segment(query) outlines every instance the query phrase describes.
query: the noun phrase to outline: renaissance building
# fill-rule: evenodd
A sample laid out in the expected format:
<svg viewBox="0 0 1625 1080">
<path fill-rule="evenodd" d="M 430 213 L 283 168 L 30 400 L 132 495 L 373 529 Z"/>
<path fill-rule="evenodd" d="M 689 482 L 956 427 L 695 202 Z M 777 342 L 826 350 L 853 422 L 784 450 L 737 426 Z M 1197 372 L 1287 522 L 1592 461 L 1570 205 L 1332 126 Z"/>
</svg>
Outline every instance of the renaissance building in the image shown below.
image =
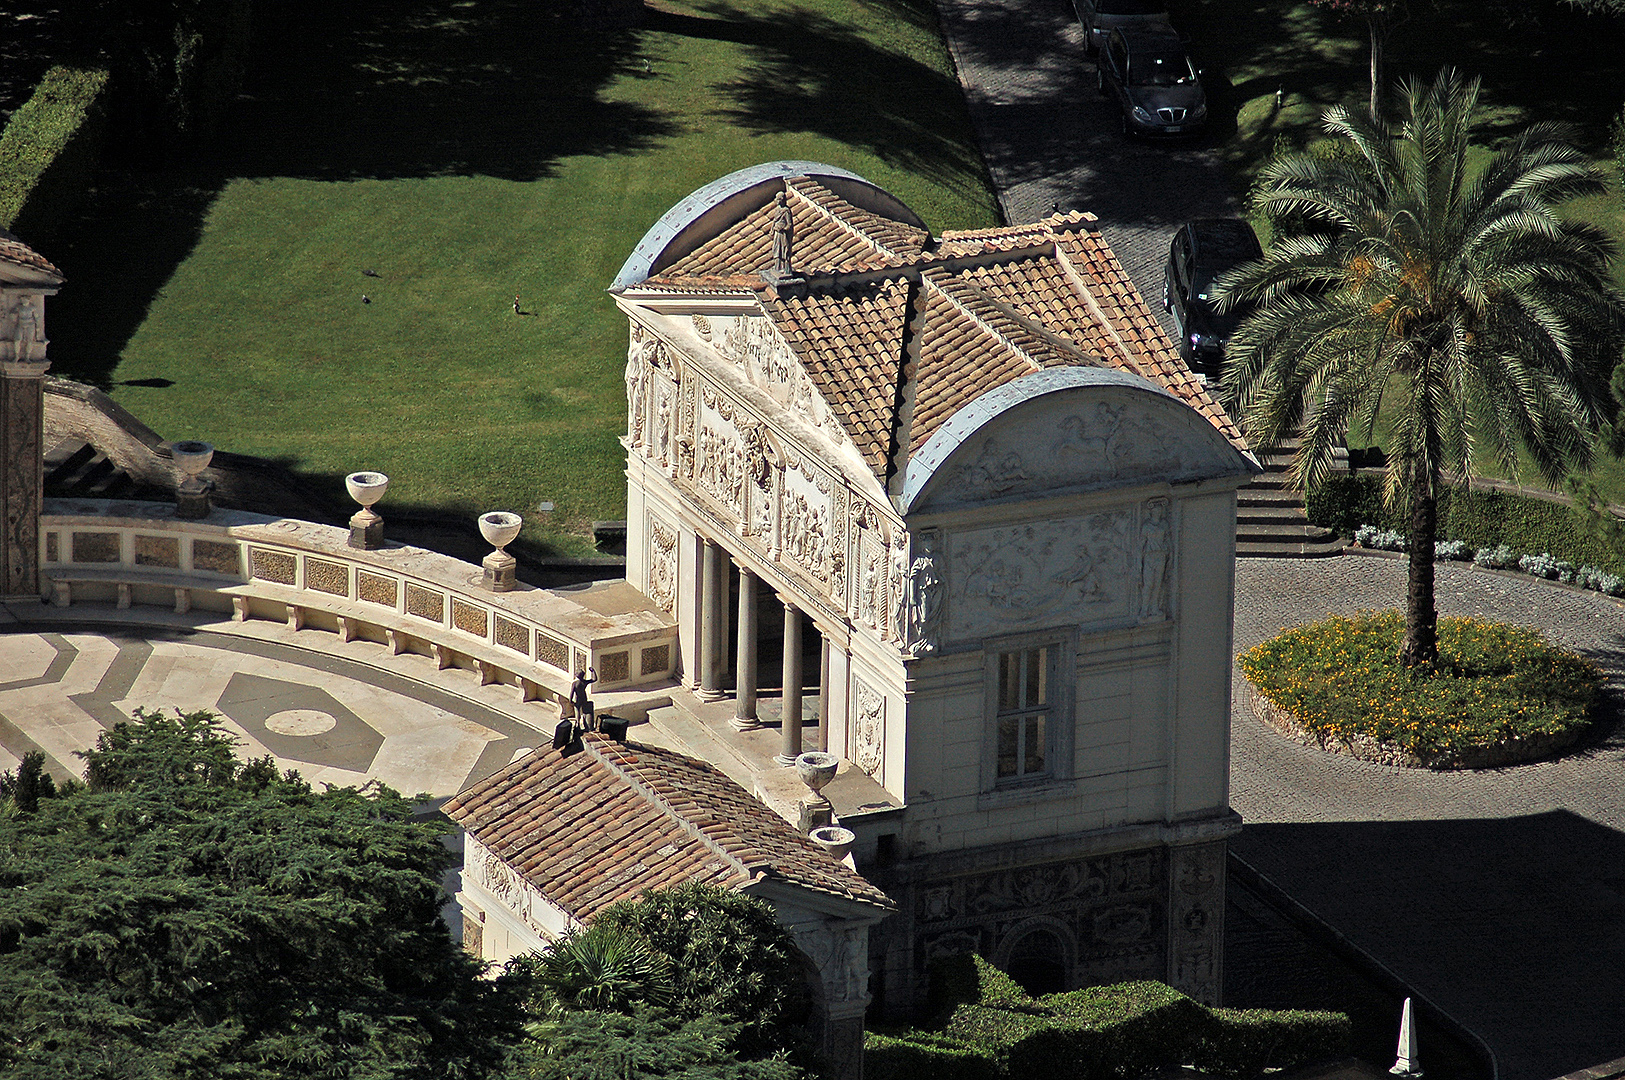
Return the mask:
<svg viewBox="0 0 1625 1080">
<path fill-rule="evenodd" d="M 974 950 L 1040 991 L 1152 977 L 1211 1003 L 1220 992 L 1226 838 L 1240 826 L 1227 793 L 1236 488 L 1259 469 L 1235 426 L 1183 363 L 1087 214 L 1056 215 L 1035 224 L 933 235 L 907 206 L 858 175 L 812 162 L 777 162 L 739 171 L 691 194 L 648 230 L 610 289 L 628 320 L 628 580 L 676 623 L 680 677 L 697 702 L 731 699 L 739 739 L 769 719 L 779 724 L 783 763 L 814 747 L 839 755 L 847 782 L 834 801 L 840 824 L 856 833 L 855 866 L 898 904 L 869 934 L 870 989 L 893 1017 L 920 1005 L 933 957 Z M 779 653 L 780 715 L 758 715 L 763 653 Z"/>
</svg>

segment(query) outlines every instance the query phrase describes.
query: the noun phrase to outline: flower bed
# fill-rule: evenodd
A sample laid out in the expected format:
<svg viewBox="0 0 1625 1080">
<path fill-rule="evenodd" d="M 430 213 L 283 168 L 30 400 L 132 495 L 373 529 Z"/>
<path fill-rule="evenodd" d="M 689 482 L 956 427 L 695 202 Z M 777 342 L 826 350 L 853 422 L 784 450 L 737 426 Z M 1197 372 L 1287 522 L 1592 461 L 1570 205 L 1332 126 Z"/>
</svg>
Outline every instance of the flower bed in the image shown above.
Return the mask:
<svg viewBox="0 0 1625 1080">
<path fill-rule="evenodd" d="M 1602 703 L 1602 676 L 1595 666 L 1576 654 L 1548 645 L 1537 631 L 1475 618 L 1440 619 L 1438 663 L 1426 671 L 1408 671 L 1397 659 L 1405 622 L 1398 611 L 1332 617 L 1288 631 L 1241 654 L 1239 665 L 1254 689 L 1255 710 L 1262 721 L 1304 744 L 1383 763 L 1439 769 L 1492 767 L 1550 756 L 1571 747 L 1597 719 Z"/>
</svg>

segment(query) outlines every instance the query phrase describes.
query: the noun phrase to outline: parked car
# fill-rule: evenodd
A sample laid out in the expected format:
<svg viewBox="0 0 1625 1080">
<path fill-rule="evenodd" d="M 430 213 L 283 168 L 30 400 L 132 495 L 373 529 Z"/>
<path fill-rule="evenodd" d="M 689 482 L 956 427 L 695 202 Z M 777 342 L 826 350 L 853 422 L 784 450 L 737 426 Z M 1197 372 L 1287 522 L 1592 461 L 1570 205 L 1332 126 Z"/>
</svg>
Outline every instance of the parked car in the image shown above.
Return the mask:
<svg viewBox="0 0 1625 1080">
<path fill-rule="evenodd" d="M 1115 98 L 1121 112 L 1124 134 L 1183 136 L 1202 132 L 1207 120 L 1207 104 L 1198 71 L 1186 53 L 1182 41 L 1170 28 L 1113 29 L 1108 36 L 1097 66 L 1100 92 Z"/>
<path fill-rule="evenodd" d="M 1089 55 L 1095 55 L 1101 47 L 1108 33 L 1114 29 L 1133 27 L 1170 26 L 1166 0 L 1073 0 L 1073 5 L 1085 35 L 1086 49 Z"/>
<path fill-rule="evenodd" d="M 1249 307 L 1233 308 L 1221 313 L 1215 309 L 1212 296 L 1214 280 L 1223 272 L 1241 264 L 1262 258 L 1261 246 L 1249 222 L 1241 219 L 1201 219 L 1184 224 L 1172 238 L 1165 274 L 1163 307 L 1172 313 L 1180 328 L 1179 353 L 1194 372 L 1216 380 L 1222 369 L 1225 347 L 1241 320 L 1253 310 Z"/>
</svg>

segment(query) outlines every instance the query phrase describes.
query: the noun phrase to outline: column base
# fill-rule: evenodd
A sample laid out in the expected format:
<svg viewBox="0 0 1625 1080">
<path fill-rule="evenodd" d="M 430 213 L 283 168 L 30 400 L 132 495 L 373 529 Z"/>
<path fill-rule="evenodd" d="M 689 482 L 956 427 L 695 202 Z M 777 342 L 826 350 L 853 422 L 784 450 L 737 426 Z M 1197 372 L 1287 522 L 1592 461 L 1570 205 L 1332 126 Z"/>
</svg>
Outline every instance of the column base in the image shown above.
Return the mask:
<svg viewBox="0 0 1625 1080">
<path fill-rule="evenodd" d="M 740 717 L 736 716 L 730 719 L 730 724 L 736 731 L 746 731 L 759 730 L 764 726 L 758 718 L 754 717 Z"/>
<path fill-rule="evenodd" d="M 728 696 L 724 691 L 712 689 L 698 688 L 694 691 L 695 696 L 702 702 L 713 702 L 722 700 Z"/>
<path fill-rule="evenodd" d="M 796 759 L 782 754 L 774 756 L 774 762 L 783 767 L 788 768 L 794 768 L 796 764 Z"/>
</svg>

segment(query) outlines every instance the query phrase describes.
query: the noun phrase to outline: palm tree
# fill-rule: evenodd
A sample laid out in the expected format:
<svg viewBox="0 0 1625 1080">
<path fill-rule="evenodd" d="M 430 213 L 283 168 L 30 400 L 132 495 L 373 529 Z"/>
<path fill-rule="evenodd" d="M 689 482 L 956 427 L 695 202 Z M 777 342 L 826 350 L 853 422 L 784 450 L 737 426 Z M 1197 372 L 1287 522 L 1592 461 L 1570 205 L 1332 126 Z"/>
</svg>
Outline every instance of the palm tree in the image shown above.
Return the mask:
<svg viewBox="0 0 1625 1080">
<path fill-rule="evenodd" d="M 1469 476 L 1475 437 L 1489 443 L 1510 471 L 1523 448 L 1549 484 L 1589 462 L 1597 434 L 1613 414 L 1608 380 L 1625 344 L 1625 306 L 1606 278 L 1611 245 L 1600 231 L 1563 220 L 1557 208 L 1568 199 L 1605 190 L 1600 173 L 1555 124 L 1528 127 L 1477 166 L 1470 162 L 1469 129 L 1480 86 L 1447 69 L 1429 86 L 1406 83 L 1401 120 L 1394 124 L 1333 106 L 1322 118 L 1336 152 L 1283 156 L 1264 168 L 1255 207 L 1278 234 L 1262 260 L 1239 268 L 1220 283 L 1222 302 L 1262 301 L 1228 346 L 1221 393 L 1256 445 L 1276 445 L 1293 434 L 1301 435 L 1292 478 L 1306 487 L 1322 480 L 1351 421 L 1372 432 L 1386 393 L 1402 398 L 1393 417 L 1385 497 L 1408 512 L 1410 529 L 1406 634 L 1399 658 L 1408 666 L 1432 663 L 1437 654 L 1433 551 L 1442 471 Z"/>
<path fill-rule="evenodd" d="M 574 931 L 553 942 L 545 953 L 530 959 L 527 967 L 540 991 L 538 1004 L 554 1015 L 581 1010 L 628 1012 L 639 1002 L 663 1006 L 672 1002 L 675 984 L 671 961 L 637 931 L 621 926 L 595 924 L 587 929 Z"/>
</svg>

